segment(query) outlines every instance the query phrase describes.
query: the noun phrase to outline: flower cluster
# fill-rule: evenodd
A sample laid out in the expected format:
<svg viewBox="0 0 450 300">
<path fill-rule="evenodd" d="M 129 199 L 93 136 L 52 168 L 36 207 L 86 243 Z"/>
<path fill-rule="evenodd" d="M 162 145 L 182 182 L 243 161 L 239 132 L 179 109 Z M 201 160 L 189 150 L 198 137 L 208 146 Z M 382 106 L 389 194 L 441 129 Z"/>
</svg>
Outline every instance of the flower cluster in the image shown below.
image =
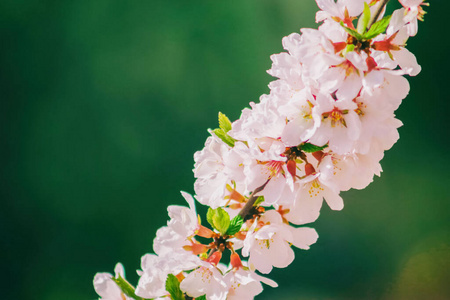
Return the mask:
<svg viewBox="0 0 450 300">
<path fill-rule="evenodd" d="M 202 226 L 202 220 L 196 211 L 194 198 L 187 193 L 181 192 L 189 206 L 168 206 L 169 219 L 167 225 L 158 230 L 153 244 L 154 254 L 146 254 L 142 258 L 139 282 L 135 290 L 124 278 L 123 269 L 118 265 L 115 278 L 110 274 L 98 273 L 94 280 L 96 291 L 104 299 L 247 299 L 251 299 L 262 291 L 261 282 L 276 287 L 276 283 L 260 274 L 269 274 L 273 267 L 286 268 L 294 259 L 293 246 L 306 250 L 317 241 L 318 235 L 314 229 L 303 225 L 316 221 L 319 216 L 323 201 L 333 210 L 340 210 L 345 206 L 339 192 L 351 189 L 364 189 L 381 171 L 380 160 L 399 138 L 397 129 L 403 124 L 393 114 L 409 91 L 409 83 L 402 75 L 416 76 L 421 69 L 412 53 L 405 48 L 407 39 L 417 33 L 417 19 L 421 20 L 424 14 L 422 0 L 399 0 L 403 7 L 384 17 L 385 0 L 316 0 L 320 10 L 316 15 L 316 21 L 321 24 L 318 29 L 303 29 L 282 39 L 286 51 L 272 56 L 272 67 L 268 72 L 277 79 L 269 84 L 270 94 L 261 96 L 259 103 L 250 103 L 251 108 L 243 109 L 240 119 L 231 123 L 225 115 L 219 113 L 219 128 L 211 131 L 203 149 L 194 155 L 195 197 L 198 202 L 209 207 L 205 220 L 210 226 Z M 223 254 L 229 256 L 229 265 L 222 263 Z"/>
</svg>

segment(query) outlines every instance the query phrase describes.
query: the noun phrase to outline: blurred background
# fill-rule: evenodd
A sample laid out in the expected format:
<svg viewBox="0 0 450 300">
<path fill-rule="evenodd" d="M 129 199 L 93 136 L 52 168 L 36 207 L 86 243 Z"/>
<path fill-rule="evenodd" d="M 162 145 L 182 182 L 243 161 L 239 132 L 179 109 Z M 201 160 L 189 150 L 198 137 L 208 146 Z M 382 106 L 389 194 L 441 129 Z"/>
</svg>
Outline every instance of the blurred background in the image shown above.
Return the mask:
<svg viewBox="0 0 450 300">
<path fill-rule="evenodd" d="M 123 262 L 129 280 L 135 285 L 142 255 L 151 252 L 155 230 L 167 222 L 166 206 L 184 203 L 179 190 L 193 193 L 193 153 L 202 148 L 209 128 L 217 128 L 217 112 L 221 111 L 235 121 L 242 109 L 268 91 L 267 85 L 272 79 L 265 71 L 271 67 L 270 55 L 282 51 L 281 38 L 304 27 L 317 28 L 314 19 L 317 6 L 313 0 L 143 1 L 81 0 L 76 1 L 2 0 L 0 4 L 0 94 L 0 158 L 0 239 L 2 299 L 97 299 L 91 280 L 96 272 L 112 272 L 116 262 Z M 332 212 L 325 205 L 320 219 L 314 225 L 321 237 L 309 252 L 297 250 L 295 262 L 286 269 L 276 269 L 269 275 L 281 285 L 278 289 L 267 288 L 257 299 L 450 299 L 450 241 L 449 110 L 448 42 L 443 25 L 450 8 L 450 2 L 438 1 L 430 6 L 417 36 L 407 42 L 424 70 L 418 76 L 410 79 L 411 92 L 396 114 L 405 124 L 400 129 L 401 139 L 386 155 L 382 162 L 384 173 L 365 190 L 342 193 L 347 207 L 341 212 Z"/>
</svg>

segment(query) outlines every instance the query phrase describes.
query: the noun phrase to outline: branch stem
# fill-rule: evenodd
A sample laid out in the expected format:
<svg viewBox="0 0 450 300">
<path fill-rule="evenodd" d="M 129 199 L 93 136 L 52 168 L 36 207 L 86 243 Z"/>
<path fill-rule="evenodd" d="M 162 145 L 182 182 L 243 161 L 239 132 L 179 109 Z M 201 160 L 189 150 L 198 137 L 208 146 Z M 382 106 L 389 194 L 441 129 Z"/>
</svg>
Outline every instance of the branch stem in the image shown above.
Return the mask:
<svg viewBox="0 0 450 300">
<path fill-rule="evenodd" d="M 376 22 L 386 5 L 389 0 L 381 0 L 376 10 L 372 16 L 368 24 L 367 28 L 369 28 Z"/>
<path fill-rule="evenodd" d="M 244 219 L 250 211 L 258 197 L 256 194 L 264 189 L 267 184 L 270 180 L 269 178 L 263 185 L 259 187 L 254 190 L 251 196 L 247 202 L 244 206 L 239 213 L 239 217 L 240 216 Z"/>
</svg>

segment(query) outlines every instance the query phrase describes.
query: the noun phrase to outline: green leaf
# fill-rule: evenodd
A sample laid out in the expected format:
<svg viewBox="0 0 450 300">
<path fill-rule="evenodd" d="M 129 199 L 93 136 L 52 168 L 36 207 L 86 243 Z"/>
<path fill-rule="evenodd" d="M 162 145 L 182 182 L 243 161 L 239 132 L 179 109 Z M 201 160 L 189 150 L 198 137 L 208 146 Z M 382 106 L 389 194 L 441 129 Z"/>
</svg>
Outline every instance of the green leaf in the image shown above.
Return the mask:
<svg viewBox="0 0 450 300">
<path fill-rule="evenodd" d="M 222 235 L 225 235 L 230 225 L 230 219 L 229 215 L 225 210 L 220 207 L 216 209 L 213 209 L 209 208 L 207 214 L 207 220 L 210 225 L 215 229 L 219 231 Z"/>
<path fill-rule="evenodd" d="M 229 226 L 227 232 L 226 230 L 226 235 L 233 235 L 240 231 L 241 228 L 243 224 L 243 218 L 239 215 L 238 215 L 232 219 Z"/>
<path fill-rule="evenodd" d="M 345 54 L 349 52 L 352 52 L 354 50 L 355 46 L 356 45 L 350 44 L 348 44 L 345 49 L 344 51 L 344 55 Z"/>
<path fill-rule="evenodd" d="M 118 278 L 113 277 L 111 278 L 117 285 L 122 291 L 125 295 L 132 298 L 136 300 L 144 300 L 144 299 L 140 297 L 135 295 L 135 288 L 126 280 L 119 275 Z"/>
<path fill-rule="evenodd" d="M 225 235 L 229 227 L 230 223 L 230 218 L 228 213 L 223 209 L 219 207 L 215 210 L 216 212 L 213 217 L 213 221 L 216 228 L 222 235 Z"/>
<path fill-rule="evenodd" d="M 384 32 L 388 26 L 391 18 L 391 16 L 387 16 L 374 23 L 370 28 L 363 36 L 364 39 L 368 40 L 373 38 Z"/>
<path fill-rule="evenodd" d="M 259 196 L 256 200 L 254 204 L 255 207 L 258 206 L 263 202 L 264 202 L 265 198 L 264 200 L 264 196 Z"/>
<path fill-rule="evenodd" d="M 324 149 L 329 146 L 327 144 L 323 146 L 318 146 L 308 143 L 303 143 L 305 144 L 301 144 L 300 147 L 302 151 L 307 153 L 311 153 L 323 150 Z"/>
<path fill-rule="evenodd" d="M 213 133 L 218 137 L 225 143 L 231 147 L 234 147 L 236 140 L 231 137 L 226 133 L 232 129 L 232 124 L 229 119 L 225 115 L 220 112 L 219 113 L 218 119 L 219 121 L 219 128 L 213 130 Z"/>
<path fill-rule="evenodd" d="M 227 119 L 226 115 L 220 112 L 219 113 L 218 119 L 219 121 L 219 125 L 220 129 L 221 129 L 226 133 L 232 129 L 232 124 L 228 118 Z"/>
<path fill-rule="evenodd" d="M 207 221 L 214 229 L 215 227 L 213 221 L 214 209 L 210 208 L 208 208 L 207 215 L 206 214 Z"/>
<path fill-rule="evenodd" d="M 369 23 L 371 15 L 370 9 L 369 5 L 365 2 L 364 3 L 364 8 L 363 13 L 360 17 L 358 21 L 357 28 L 357 32 L 361 34 L 362 34 L 366 31 L 368 23 Z"/>
<path fill-rule="evenodd" d="M 195 300 L 206 300 L 206 295 L 201 295 L 203 296 L 197 297 L 196 296 Z"/>
<path fill-rule="evenodd" d="M 345 26 L 343 22 L 341 20 L 340 24 L 344 29 L 345 31 L 354 37 L 359 40 L 362 40 L 362 35 L 361 35 L 356 31 Z"/>
<path fill-rule="evenodd" d="M 221 129 L 218 128 L 213 130 L 214 134 L 218 137 L 225 143 L 231 147 L 234 147 L 235 143 L 235 140 L 225 132 Z"/>
<path fill-rule="evenodd" d="M 180 283 L 176 276 L 172 274 L 169 274 L 167 279 L 165 285 L 166 290 L 170 293 L 171 297 L 171 299 L 176 300 L 185 300 L 184 294 L 183 293 L 180 289 Z"/>
</svg>

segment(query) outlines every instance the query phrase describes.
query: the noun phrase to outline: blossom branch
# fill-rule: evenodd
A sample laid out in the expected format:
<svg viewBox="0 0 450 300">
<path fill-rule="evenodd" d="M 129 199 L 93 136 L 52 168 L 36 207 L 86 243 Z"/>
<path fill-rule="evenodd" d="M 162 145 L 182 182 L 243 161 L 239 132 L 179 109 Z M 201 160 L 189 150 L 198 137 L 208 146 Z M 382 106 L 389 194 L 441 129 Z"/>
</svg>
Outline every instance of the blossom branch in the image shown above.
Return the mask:
<svg viewBox="0 0 450 300">
<path fill-rule="evenodd" d="M 316 0 L 321 10 L 316 16 L 316 22 L 325 22 L 317 29 L 302 30 L 302 35 L 295 33 L 283 38 L 283 45 L 288 52 L 272 55 L 273 64 L 268 73 L 278 78 L 270 84 L 270 94 L 262 96 L 260 103 L 251 103 L 251 109 L 244 109 L 240 118 L 232 123 L 224 114 L 219 113 L 219 128 L 212 130 L 203 149 L 194 154 L 195 197 L 197 201 L 209 207 L 206 218 L 212 229 L 203 226 L 196 210 L 194 196 L 181 192 L 189 207 L 174 205 L 168 207 L 170 221 L 158 230 L 153 244 L 154 254 L 147 254 L 142 257 L 139 281 L 135 290 L 125 279 L 122 264 L 117 264 L 114 277 L 111 273 L 97 273 L 94 279 L 94 286 L 101 299 L 119 299 L 128 300 L 169 298 L 174 299 L 223 300 L 250 299 L 263 291 L 261 282 L 276 288 L 276 283 L 258 274 L 255 270 L 267 275 L 274 267 L 283 268 L 291 264 L 295 256 L 292 246 L 306 250 L 317 241 L 318 235 L 314 228 L 293 226 L 313 223 L 319 216 L 323 201 L 334 211 L 343 210 L 344 204 L 339 192 L 353 188 L 364 189 L 381 170 L 380 160 L 398 139 L 397 129 L 402 123 L 394 117 L 394 112 L 409 92 L 409 84 L 402 74 L 416 76 L 421 70 L 413 54 L 405 48 L 407 38 L 417 33 L 417 20 L 423 19 L 423 0 L 399 0 L 403 7 L 379 21 L 389 0 L 379 0 L 371 13 L 369 1 L 365 0 L 364 9 L 358 1 L 332 0 Z M 231 252 L 229 266 L 220 261 L 224 251 Z M 259 222 L 244 222 L 257 214 Z M 264 207 L 259 207 L 258 197 L 264 197 Z M 351 22 L 359 18 L 357 28 Z M 208 245 L 203 239 L 213 239 Z"/>
</svg>

